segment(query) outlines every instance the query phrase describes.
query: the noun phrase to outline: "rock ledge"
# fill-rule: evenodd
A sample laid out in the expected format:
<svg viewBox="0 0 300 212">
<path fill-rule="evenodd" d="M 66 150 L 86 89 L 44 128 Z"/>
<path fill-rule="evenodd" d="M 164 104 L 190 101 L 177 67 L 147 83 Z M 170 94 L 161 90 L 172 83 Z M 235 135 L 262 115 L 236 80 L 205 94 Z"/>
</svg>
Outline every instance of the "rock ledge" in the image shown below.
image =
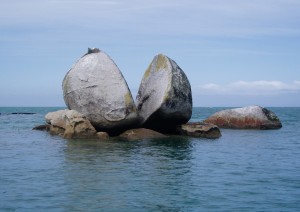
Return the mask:
<svg viewBox="0 0 300 212">
<path fill-rule="evenodd" d="M 192 122 L 194 123 L 189 123 L 181 125 L 177 127 L 178 132 L 182 135 L 185 135 L 195 137 L 200 137 L 204 138 L 215 139 L 221 137 L 221 133 L 219 129 L 216 125 L 200 122 Z"/>
</svg>

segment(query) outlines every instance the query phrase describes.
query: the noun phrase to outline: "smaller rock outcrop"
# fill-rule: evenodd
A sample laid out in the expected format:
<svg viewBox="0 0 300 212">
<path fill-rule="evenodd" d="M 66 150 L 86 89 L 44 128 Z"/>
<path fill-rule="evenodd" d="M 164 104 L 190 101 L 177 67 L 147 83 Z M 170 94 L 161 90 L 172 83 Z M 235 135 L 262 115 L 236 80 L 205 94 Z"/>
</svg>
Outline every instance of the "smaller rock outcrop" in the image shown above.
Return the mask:
<svg viewBox="0 0 300 212">
<path fill-rule="evenodd" d="M 106 140 L 109 139 L 109 134 L 106 132 L 97 132 L 96 135 L 96 137 L 102 140 Z"/>
<path fill-rule="evenodd" d="M 214 124 L 221 128 L 244 129 L 277 129 L 283 127 L 279 119 L 274 112 L 262 107 L 258 106 L 249 106 L 247 107 L 232 109 L 228 109 L 217 112 L 206 119 L 204 122 Z"/>
<path fill-rule="evenodd" d="M 221 133 L 219 129 L 216 125 L 204 123 L 202 122 L 195 122 L 193 123 L 189 123 L 181 125 L 177 127 L 177 131 L 182 135 L 185 135 L 195 137 L 200 137 L 204 138 L 215 139 L 221 137 Z"/>
<path fill-rule="evenodd" d="M 137 97 L 137 106 L 139 114 L 141 118 L 141 123 L 144 127 L 156 130 L 160 132 L 171 132 L 176 131 L 176 127 L 177 125 L 186 123 L 190 118 L 192 113 L 192 100 L 191 87 L 187 77 L 180 67 L 176 63 L 176 62 L 164 55 L 160 54 L 155 57 L 145 72 L 141 83 L 139 89 Z"/>
<path fill-rule="evenodd" d="M 70 110 L 66 109 L 65 110 L 61 110 L 54 112 L 47 113 L 45 117 L 46 121 L 50 126 L 49 130 L 51 134 L 60 135 L 64 137 L 65 138 L 88 138 L 93 136 L 97 133 L 95 129 L 90 122 L 85 116 L 78 112 L 74 110 Z"/>
<path fill-rule="evenodd" d="M 128 130 L 119 135 L 119 137 L 124 138 L 128 140 L 148 139 L 151 138 L 162 138 L 167 137 L 167 136 L 158 132 L 154 131 L 150 129 L 142 128 L 136 128 L 138 129 L 134 129 Z"/>
</svg>

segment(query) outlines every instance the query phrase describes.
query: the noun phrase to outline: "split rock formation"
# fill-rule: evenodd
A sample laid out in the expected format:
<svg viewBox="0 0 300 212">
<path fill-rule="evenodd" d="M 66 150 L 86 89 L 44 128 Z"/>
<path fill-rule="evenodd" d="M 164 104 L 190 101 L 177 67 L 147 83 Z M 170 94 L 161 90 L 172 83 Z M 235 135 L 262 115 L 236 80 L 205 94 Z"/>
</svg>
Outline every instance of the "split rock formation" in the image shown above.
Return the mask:
<svg viewBox="0 0 300 212">
<path fill-rule="evenodd" d="M 145 72 L 139 88 L 138 94 L 136 99 L 137 103 L 138 112 L 141 118 L 141 123 L 143 127 L 153 129 L 162 132 L 172 132 L 176 131 L 176 126 L 188 122 L 192 114 L 192 98 L 191 87 L 188 78 L 182 70 L 176 63 L 176 62 L 164 55 L 160 54 L 155 57 Z"/>
</svg>

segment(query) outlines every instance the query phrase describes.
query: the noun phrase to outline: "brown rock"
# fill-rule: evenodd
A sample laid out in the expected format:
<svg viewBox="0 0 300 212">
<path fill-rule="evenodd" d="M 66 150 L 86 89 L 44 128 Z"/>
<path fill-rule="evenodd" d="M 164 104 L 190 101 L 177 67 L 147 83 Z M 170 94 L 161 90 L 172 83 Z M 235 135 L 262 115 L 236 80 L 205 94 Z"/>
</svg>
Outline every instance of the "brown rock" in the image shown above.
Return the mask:
<svg viewBox="0 0 300 212">
<path fill-rule="evenodd" d="M 49 133 L 52 135 L 58 135 L 64 137 L 65 137 L 64 135 L 65 129 L 57 126 L 51 125 L 50 124 Z"/>
<path fill-rule="evenodd" d="M 202 122 L 197 122 L 195 123 L 189 123 L 178 126 L 177 131 L 182 135 L 184 135 L 196 137 L 208 138 L 213 139 L 221 137 L 221 133 L 219 129 L 216 125 L 204 123 Z"/>
<path fill-rule="evenodd" d="M 109 134 L 106 132 L 97 132 L 96 134 L 97 138 L 101 139 L 102 140 L 110 139 L 109 138 Z"/>
<path fill-rule="evenodd" d="M 150 138 L 162 138 L 167 137 L 167 136 L 158 132 L 154 131 L 150 129 L 142 128 L 137 128 L 139 129 L 134 129 L 128 130 L 119 135 L 121 138 L 125 138 L 129 140 L 147 139 Z"/>
<path fill-rule="evenodd" d="M 248 106 L 248 107 L 232 109 L 223 110 L 216 113 L 207 118 L 204 122 L 214 124 L 221 128 L 244 129 L 277 129 L 283 127 L 279 119 L 276 114 L 269 110 L 265 108 L 258 106 Z"/>
<path fill-rule="evenodd" d="M 96 133 L 96 132 L 95 128 L 94 128 L 86 117 L 80 113 L 74 110 L 69 110 L 65 109 L 67 110 L 62 110 L 48 113 L 45 117 L 47 123 L 51 125 L 49 130 L 51 134 L 61 135 L 66 138 L 84 138 L 93 137 Z"/>
</svg>

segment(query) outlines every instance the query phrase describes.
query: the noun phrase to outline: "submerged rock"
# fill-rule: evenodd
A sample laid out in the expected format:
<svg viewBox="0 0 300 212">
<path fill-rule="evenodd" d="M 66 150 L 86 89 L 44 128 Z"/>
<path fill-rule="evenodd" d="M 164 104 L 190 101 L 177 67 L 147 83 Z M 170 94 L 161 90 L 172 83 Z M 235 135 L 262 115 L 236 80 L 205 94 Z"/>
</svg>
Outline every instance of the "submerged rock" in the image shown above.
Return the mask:
<svg viewBox="0 0 300 212">
<path fill-rule="evenodd" d="M 32 115 L 37 113 L 25 112 L 14 112 L 10 114 L 17 115 Z"/>
<path fill-rule="evenodd" d="M 134 126 L 138 123 L 138 117 L 136 107 L 132 97 L 131 93 L 123 76 L 119 69 L 112 59 L 106 54 L 98 49 L 89 49 L 88 53 L 78 60 L 68 73 L 66 75 L 63 81 L 63 89 L 64 99 L 67 106 L 70 109 L 76 110 L 86 116 L 97 130 L 109 131 L 110 132 L 118 131 L 130 128 Z"/>
<path fill-rule="evenodd" d="M 64 110 L 60 110 L 55 112 L 51 112 L 47 114 L 46 114 L 45 118 L 47 123 L 51 125 L 49 130 L 51 134 L 60 135 L 64 137 L 65 138 L 88 138 L 94 136 L 96 132 L 95 128 L 94 128 L 86 117 L 80 113 L 74 110 L 70 110 L 66 109 Z"/>
<path fill-rule="evenodd" d="M 245 129 L 277 129 L 283 127 L 279 119 L 276 114 L 269 110 L 265 108 L 258 106 L 248 106 L 248 107 L 224 110 L 217 112 L 206 119 L 204 122 L 214 124 L 222 128 Z"/>
<path fill-rule="evenodd" d="M 172 60 L 164 55 L 160 54 L 155 57 L 144 74 L 142 81 L 140 85 L 137 97 L 137 105 L 139 114 L 141 118 L 141 121 L 144 127 L 154 129 L 158 131 L 167 132 L 176 131 L 176 126 L 185 123 L 190 119 L 192 112 L 192 97 L 190 84 L 187 77 L 180 67 Z"/>
<path fill-rule="evenodd" d="M 185 135 L 195 137 L 199 137 L 213 139 L 221 137 L 221 133 L 218 127 L 218 126 L 201 122 L 196 122 L 194 123 L 189 123 L 181 125 L 177 127 L 178 132 L 182 135 Z"/>
<path fill-rule="evenodd" d="M 140 128 L 136 129 L 131 129 L 126 131 L 119 135 L 119 137 L 124 138 L 130 140 L 146 139 L 153 138 L 162 138 L 167 137 L 167 136 L 158 132 L 154 131 L 150 129 L 143 128 Z"/>
<path fill-rule="evenodd" d="M 96 137 L 102 140 L 106 140 L 109 139 L 109 134 L 106 132 L 97 132 L 96 135 Z"/>
<path fill-rule="evenodd" d="M 47 131 L 51 130 L 50 129 L 50 125 L 48 124 L 42 124 L 44 125 L 39 125 L 34 127 L 32 130 Z"/>
</svg>

